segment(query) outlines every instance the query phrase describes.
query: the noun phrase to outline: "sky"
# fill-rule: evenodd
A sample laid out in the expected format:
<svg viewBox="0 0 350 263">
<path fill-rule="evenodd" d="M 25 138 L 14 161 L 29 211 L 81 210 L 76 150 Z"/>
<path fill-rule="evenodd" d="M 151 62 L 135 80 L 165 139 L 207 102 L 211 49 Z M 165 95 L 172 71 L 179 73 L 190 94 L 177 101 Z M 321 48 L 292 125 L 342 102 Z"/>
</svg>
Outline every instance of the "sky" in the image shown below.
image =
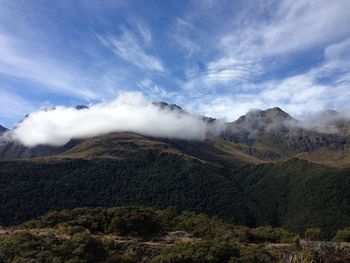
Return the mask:
<svg viewBox="0 0 350 263">
<path fill-rule="evenodd" d="M 175 103 L 190 112 L 232 121 L 251 109 L 280 107 L 294 116 L 330 109 L 342 110 L 347 108 L 350 100 L 350 0 L 219 0 L 98 0 L 0 0 L 0 124 L 11 128 L 28 113 L 57 105 L 68 107 L 82 104 L 91 105 L 112 101 L 125 92 L 142 92 L 148 100 Z"/>
</svg>

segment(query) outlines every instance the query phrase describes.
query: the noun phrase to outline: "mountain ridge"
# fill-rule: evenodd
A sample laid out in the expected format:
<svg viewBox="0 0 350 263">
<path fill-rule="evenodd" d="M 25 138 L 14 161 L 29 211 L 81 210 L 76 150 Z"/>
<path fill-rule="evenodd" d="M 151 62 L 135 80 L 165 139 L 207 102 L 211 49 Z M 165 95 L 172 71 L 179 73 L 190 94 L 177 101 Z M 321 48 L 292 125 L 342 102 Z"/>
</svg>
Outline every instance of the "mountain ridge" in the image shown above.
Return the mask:
<svg viewBox="0 0 350 263">
<path fill-rule="evenodd" d="M 162 138 L 140 135 L 154 142 L 158 145 L 165 142 L 170 149 L 174 152 L 178 151 L 185 155 L 206 160 L 206 161 L 216 159 L 220 165 L 224 163 L 229 164 L 233 160 L 244 160 L 236 163 L 257 163 L 272 162 L 296 157 L 333 166 L 350 166 L 350 158 L 349 137 L 340 132 L 321 132 L 309 129 L 296 119 L 278 107 L 263 110 L 253 110 L 231 122 L 227 122 L 221 132 L 202 141 L 179 140 L 171 138 Z M 65 145 L 58 147 L 43 145 L 32 147 L 26 147 L 14 141 L 0 144 L 0 159 L 6 159 L 27 158 L 58 155 L 67 157 L 73 152 L 69 150 L 82 143 L 92 142 L 97 138 L 107 138 L 109 134 L 82 139 L 72 139 Z M 162 110 L 177 111 L 181 114 L 189 114 L 177 105 L 161 102 L 157 104 Z M 332 111 L 327 111 L 325 116 L 337 116 L 337 123 L 339 124 L 339 113 Z M 210 125 L 219 120 L 203 116 L 201 117 Z M 96 153 L 90 154 L 84 157 L 98 156 L 99 146 L 95 144 Z M 338 163 L 336 159 L 325 158 L 332 155 L 341 157 Z M 81 105 L 76 108 L 81 111 L 89 108 Z M 126 132 L 131 140 L 136 133 Z M 344 120 L 342 131 L 349 125 Z M 114 141 L 119 139 L 114 137 Z M 111 154 L 115 156 L 116 152 Z"/>
</svg>

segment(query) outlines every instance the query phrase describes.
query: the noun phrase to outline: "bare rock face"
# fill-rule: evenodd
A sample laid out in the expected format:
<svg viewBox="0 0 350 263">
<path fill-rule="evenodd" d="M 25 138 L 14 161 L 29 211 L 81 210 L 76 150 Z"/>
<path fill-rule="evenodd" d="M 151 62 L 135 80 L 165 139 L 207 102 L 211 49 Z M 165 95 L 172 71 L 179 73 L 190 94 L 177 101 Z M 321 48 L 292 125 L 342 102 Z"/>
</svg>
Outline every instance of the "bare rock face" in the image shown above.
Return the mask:
<svg viewBox="0 0 350 263">
<path fill-rule="evenodd" d="M 291 156 L 298 153 L 312 151 L 324 147 L 330 147 L 338 149 L 342 149 L 347 143 L 347 138 L 337 127 L 342 127 L 344 131 L 346 124 L 336 117 L 337 113 L 333 111 L 326 112 L 329 116 L 324 123 L 320 123 L 317 130 L 312 124 L 308 125 L 295 119 L 278 107 L 265 110 L 254 110 L 241 117 L 236 121 L 228 124 L 226 129 L 222 135 L 224 139 L 238 144 L 244 144 L 249 147 L 248 153 L 251 155 L 268 159 L 277 159 L 284 156 Z M 326 128 L 334 123 L 335 129 Z M 259 153 L 254 147 L 258 147 L 261 149 Z"/>
<path fill-rule="evenodd" d="M 179 106 L 175 104 L 169 104 L 165 102 L 154 102 L 153 104 L 156 106 L 161 107 L 159 108 L 164 109 L 172 111 L 178 111 L 184 113 L 186 112 Z"/>
</svg>

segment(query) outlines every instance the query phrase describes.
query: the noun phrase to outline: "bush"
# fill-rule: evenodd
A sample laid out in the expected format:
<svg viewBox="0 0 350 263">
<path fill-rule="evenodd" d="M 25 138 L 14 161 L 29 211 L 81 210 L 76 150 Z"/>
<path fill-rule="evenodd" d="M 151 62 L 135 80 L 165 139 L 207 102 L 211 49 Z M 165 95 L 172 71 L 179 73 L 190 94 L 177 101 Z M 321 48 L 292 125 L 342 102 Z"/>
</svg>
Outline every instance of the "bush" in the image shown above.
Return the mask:
<svg viewBox="0 0 350 263">
<path fill-rule="evenodd" d="M 85 232 L 87 230 L 84 227 L 80 226 L 71 226 L 73 227 L 68 227 L 64 228 L 64 232 L 68 234 L 69 235 L 74 235 L 76 234 Z"/>
<path fill-rule="evenodd" d="M 310 241 L 314 241 L 319 239 L 320 238 L 321 230 L 320 228 L 309 228 L 307 229 L 306 229 L 304 233 L 305 237 L 305 240 Z"/>
<path fill-rule="evenodd" d="M 56 239 L 54 235 L 48 235 L 44 236 L 38 235 L 34 235 L 28 232 L 21 232 L 7 237 L 0 242 L 0 262 L 81 262 L 90 263 L 104 262 L 107 255 L 102 243 L 99 240 L 88 234 L 78 234 L 67 240 L 62 240 Z"/>
<path fill-rule="evenodd" d="M 116 254 L 110 257 L 106 260 L 106 263 L 131 263 L 135 261 L 130 257 L 123 255 Z"/>
<path fill-rule="evenodd" d="M 109 230 L 114 233 L 121 235 L 136 235 L 146 237 L 153 235 L 160 232 L 162 228 L 160 221 L 158 218 L 157 214 L 150 209 L 133 207 L 122 207 L 114 210 L 114 214 L 109 227 Z"/>
<path fill-rule="evenodd" d="M 336 234 L 333 239 L 333 241 L 338 242 L 350 242 L 350 227 L 347 227 L 342 230 L 338 230 Z"/>
<path fill-rule="evenodd" d="M 0 261 L 9 262 L 13 262 L 15 258 L 20 259 L 27 259 L 26 261 L 31 259 L 35 259 L 41 251 L 41 248 L 45 245 L 42 239 L 27 232 L 22 232 L 6 238 L 0 242 Z"/>
<path fill-rule="evenodd" d="M 269 263 L 276 262 L 276 259 L 272 256 L 268 250 L 261 246 L 257 245 L 253 246 L 251 246 L 244 248 L 240 251 L 240 256 L 238 257 L 232 257 L 229 263 L 247 263 L 245 262 L 254 263 Z"/>
<path fill-rule="evenodd" d="M 230 225 L 215 217 L 212 218 L 206 215 L 202 214 L 197 214 L 190 212 L 185 211 L 179 216 L 175 219 L 175 223 L 174 230 L 182 230 L 188 232 L 197 237 L 205 238 L 210 239 L 218 238 L 222 240 L 242 240 L 246 239 L 248 228 L 244 227 Z"/>
<path fill-rule="evenodd" d="M 65 241 L 61 247 L 62 249 L 62 253 L 65 259 L 69 261 L 76 262 L 76 261 L 80 262 L 84 260 L 83 262 L 100 262 L 105 260 L 107 253 L 104 247 L 102 242 L 91 235 L 86 233 L 81 234 L 77 234 L 73 236 L 70 240 Z"/>
<path fill-rule="evenodd" d="M 180 243 L 163 252 L 159 255 L 152 259 L 151 263 L 219 263 L 228 262 L 231 258 L 239 255 L 238 249 L 234 246 L 227 242 L 204 241 L 206 242 L 192 243 Z"/>
<path fill-rule="evenodd" d="M 259 243 L 262 242 L 282 243 L 287 242 L 292 242 L 293 234 L 291 233 L 287 230 L 283 228 L 274 228 L 270 226 L 261 226 L 263 227 L 258 227 L 251 230 L 250 233 L 249 237 L 250 241 Z"/>
</svg>

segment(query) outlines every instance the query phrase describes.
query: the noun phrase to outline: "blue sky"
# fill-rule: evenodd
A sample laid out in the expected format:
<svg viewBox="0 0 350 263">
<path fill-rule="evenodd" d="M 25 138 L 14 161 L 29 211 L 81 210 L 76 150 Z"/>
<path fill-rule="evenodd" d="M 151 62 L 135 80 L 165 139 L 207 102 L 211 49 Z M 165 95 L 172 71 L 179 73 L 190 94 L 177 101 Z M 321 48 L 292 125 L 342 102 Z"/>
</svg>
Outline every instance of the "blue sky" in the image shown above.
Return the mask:
<svg viewBox="0 0 350 263">
<path fill-rule="evenodd" d="M 27 113 L 46 107 L 56 105 L 73 106 L 79 104 L 90 104 L 111 100 L 124 91 L 142 91 L 150 100 L 176 103 L 189 111 L 214 117 L 233 120 L 250 109 L 278 106 L 296 116 L 329 108 L 340 110 L 349 107 L 350 89 L 350 0 L 268 0 L 264 1 L 250 0 L 213 1 L 209 0 L 128 0 L 62 0 L 58 1 L 40 0 L 0 0 L 0 123 L 10 128 Z"/>
</svg>

